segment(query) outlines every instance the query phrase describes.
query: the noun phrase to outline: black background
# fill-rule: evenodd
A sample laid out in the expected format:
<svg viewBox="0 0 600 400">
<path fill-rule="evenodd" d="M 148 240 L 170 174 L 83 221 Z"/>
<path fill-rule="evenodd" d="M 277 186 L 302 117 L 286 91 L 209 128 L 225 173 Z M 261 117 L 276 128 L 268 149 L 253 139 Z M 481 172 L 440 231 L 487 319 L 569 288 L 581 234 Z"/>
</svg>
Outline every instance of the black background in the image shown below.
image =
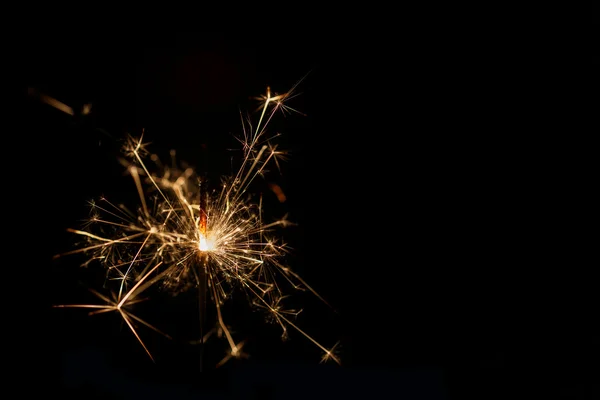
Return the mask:
<svg viewBox="0 0 600 400">
<path fill-rule="evenodd" d="M 490 100 L 489 93 L 511 83 L 484 73 L 494 61 L 475 57 L 456 43 L 426 40 L 425 34 L 386 43 L 384 52 L 377 34 L 251 40 L 221 33 L 182 32 L 165 35 L 131 34 L 109 38 L 89 38 L 58 45 L 51 37 L 39 38 L 22 57 L 26 80 L 23 97 L 26 114 L 16 146 L 23 158 L 23 189 L 16 197 L 26 210 L 19 234 L 28 242 L 20 268 L 25 268 L 34 310 L 22 325 L 35 361 L 26 372 L 45 379 L 63 395 L 95 394 L 102 398 L 130 392 L 145 397 L 166 391 L 181 398 L 200 393 L 218 398 L 243 393 L 250 398 L 279 398 L 279 387 L 289 396 L 300 393 L 373 396 L 392 392 L 391 398 L 415 391 L 434 398 L 438 390 L 451 398 L 505 398 L 514 394 L 523 378 L 525 327 L 531 323 L 519 300 L 525 284 L 514 278 L 529 260 L 523 256 L 528 245 L 529 222 L 521 217 L 527 208 L 527 177 L 518 175 L 523 156 L 511 128 L 514 117 Z M 127 132 L 138 134 L 143 128 L 151 150 L 165 157 L 175 147 L 179 158 L 217 175 L 228 167 L 232 133 L 240 133 L 239 110 L 252 112 L 257 105 L 248 98 L 264 93 L 267 84 L 276 92 L 284 92 L 306 75 L 291 106 L 307 114 L 281 116 L 282 146 L 292 151 L 282 177 L 274 177 L 288 194 L 287 210 L 298 225 L 285 234 L 296 251 L 291 263 L 339 312 L 335 313 L 309 298 L 298 324 L 330 346 L 340 339 L 341 366 L 319 364 L 320 352 L 301 336 L 292 334 L 292 340 L 281 344 L 277 327 L 249 320 L 237 338 L 247 337 L 251 359 L 231 362 L 221 369 L 199 372 L 199 351 L 146 336 L 157 353 L 157 364 L 151 363 L 137 342 L 116 318 L 88 317 L 78 310 L 53 309 L 50 305 L 82 301 L 78 296 L 86 296 L 77 262 L 53 261 L 51 256 L 72 246 L 72 236 L 64 231 L 86 216 L 86 201 L 102 195 L 135 196 L 134 187 L 117 162 L 119 139 Z M 71 117 L 26 94 L 31 86 L 79 110 L 85 103 L 93 103 L 91 115 Z M 244 322 L 246 314 L 231 314 Z"/>
</svg>

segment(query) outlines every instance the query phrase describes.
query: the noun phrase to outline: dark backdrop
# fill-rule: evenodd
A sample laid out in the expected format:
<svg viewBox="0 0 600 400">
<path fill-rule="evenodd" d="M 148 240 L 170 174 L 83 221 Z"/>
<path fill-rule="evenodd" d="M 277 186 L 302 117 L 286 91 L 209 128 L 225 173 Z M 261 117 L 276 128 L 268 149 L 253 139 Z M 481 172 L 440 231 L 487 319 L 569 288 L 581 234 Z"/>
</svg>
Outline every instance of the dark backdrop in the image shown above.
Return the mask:
<svg viewBox="0 0 600 400">
<path fill-rule="evenodd" d="M 333 391 L 341 396 L 414 393 L 433 398 L 453 397 L 500 398 L 514 391 L 521 377 L 517 367 L 523 338 L 518 273 L 526 261 L 519 256 L 527 244 L 527 226 L 514 230 L 524 200 L 521 180 L 514 180 L 521 153 L 510 130 L 512 117 L 499 111 L 488 95 L 506 83 L 483 72 L 490 66 L 453 42 L 427 40 L 426 33 L 383 42 L 376 34 L 257 39 L 218 33 L 186 32 L 157 36 L 138 34 L 80 40 L 59 44 L 50 36 L 35 41 L 22 56 L 26 80 L 23 90 L 25 117 L 15 147 L 22 190 L 13 194 L 18 205 L 23 251 L 17 266 L 31 283 L 31 315 L 22 326 L 33 352 L 26 372 L 49 380 L 62 394 L 97 393 L 118 397 L 118 392 L 151 395 L 166 392 L 183 397 L 201 392 L 216 398 L 243 393 L 249 396 L 309 395 L 315 397 Z M 240 111 L 253 111 L 257 105 L 248 98 L 264 93 L 267 85 L 275 92 L 284 92 L 306 75 L 291 106 L 307 114 L 280 116 L 281 144 L 292 151 L 277 182 L 286 190 L 289 218 L 299 224 L 285 234 L 296 253 L 290 262 L 336 309 L 336 313 L 308 298 L 298 324 L 330 346 L 338 341 L 342 366 L 319 364 L 320 352 L 300 334 L 281 344 L 278 328 L 251 318 L 237 337 L 247 337 L 251 358 L 199 373 L 199 349 L 169 344 L 147 335 L 149 343 L 157 352 L 157 364 L 152 364 L 134 338 L 115 318 L 88 317 L 78 310 L 52 309 L 51 304 L 80 301 L 82 277 L 76 263 L 51 257 L 72 245 L 73 236 L 65 231 L 87 215 L 86 201 L 102 195 L 135 196 L 135 188 L 118 163 L 120 137 L 144 130 L 151 150 L 167 158 L 169 149 L 177 149 L 178 157 L 215 175 L 228 170 L 232 133 L 240 133 Z M 30 87 L 78 109 L 91 102 L 91 114 L 70 116 L 27 94 Z M 245 321 L 244 313 L 231 316 Z"/>
</svg>

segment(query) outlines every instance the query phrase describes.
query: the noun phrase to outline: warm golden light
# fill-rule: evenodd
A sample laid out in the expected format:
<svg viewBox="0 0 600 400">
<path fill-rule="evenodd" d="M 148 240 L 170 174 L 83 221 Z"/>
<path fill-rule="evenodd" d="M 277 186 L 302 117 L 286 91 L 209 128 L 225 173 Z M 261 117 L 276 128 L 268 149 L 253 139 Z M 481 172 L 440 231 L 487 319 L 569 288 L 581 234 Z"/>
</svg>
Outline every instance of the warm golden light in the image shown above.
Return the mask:
<svg viewBox="0 0 600 400">
<path fill-rule="evenodd" d="M 214 241 L 210 239 L 212 238 L 206 236 L 200 232 L 199 234 L 199 238 L 198 245 L 200 251 L 204 252 L 208 252 L 214 249 Z"/>
<path fill-rule="evenodd" d="M 73 305 L 59 306 L 97 309 L 94 313 L 118 311 L 150 356 L 149 351 L 141 340 L 133 324 L 137 323 L 159 332 L 156 328 L 133 314 L 127 307 L 141 300 L 137 296 L 152 286 L 176 294 L 190 289 L 203 287 L 216 312 L 217 320 L 212 331 L 218 338 L 225 338 L 229 347 L 228 354 L 219 365 L 231 358 L 246 357 L 241 350 L 244 341 L 236 341 L 221 307 L 234 290 L 245 290 L 251 306 L 261 308 L 282 330 L 285 338 L 289 327 L 315 344 L 324 354 L 324 360 L 339 361 L 332 348 L 324 347 L 296 324 L 295 318 L 302 310 L 288 308 L 285 300 L 288 296 L 285 289 L 309 291 L 324 301 L 307 283 L 286 264 L 285 257 L 290 249 L 277 234 L 279 229 L 294 225 L 283 216 L 278 219 L 264 216 L 262 194 L 253 193 L 253 181 L 265 178 L 272 163 L 277 167 L 287 154 L 272 143 L 279 133 L 269 137 L 266 128 L 274 113 L 296 111 L 283 103 L 293 97 L 295 86 L 285 94 L 271 93 L 270 88 L 260 98 L 262 111 L 256 125 L 242 117 L 243 134 L 239 138 L 243 152 L 235 173 L 222 179 L 221 184 L 206 182 L 190 167 L 178 168 L 173 149 L 170 163 L 161 163 L 157 155 L 149 154 L 142 136 L 138 138 L 129 137 L 123 150 L 130 159 L 122 161 L 134 183 L 139 202 L 136 209 L 128 209 L 124 204 L 110 202 L 106 197 L 91 203 L 91 217 L 82 229 L 68 230 L 82 237 L 84 246 L 57 256 L 72 254 L 86 254 L 90 258 L 84 263 L 98 262 L 107 269 L 107 283 L 116 285 L 113 298 L 94 292 L 106 305 Z M 287 196 L 279 185 L 270 182 L 268 195 L 274 196 L 283 204 Z M 201 287 L 198 269 L 207 285 Z"/>
</svg>

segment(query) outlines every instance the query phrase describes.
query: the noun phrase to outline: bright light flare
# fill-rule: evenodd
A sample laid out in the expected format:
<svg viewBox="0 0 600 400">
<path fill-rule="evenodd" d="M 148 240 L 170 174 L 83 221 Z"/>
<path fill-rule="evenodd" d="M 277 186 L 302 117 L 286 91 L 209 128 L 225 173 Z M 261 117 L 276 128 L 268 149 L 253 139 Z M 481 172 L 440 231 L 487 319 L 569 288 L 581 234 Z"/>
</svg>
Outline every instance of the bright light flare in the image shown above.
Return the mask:
<svg viewBox="0 0 600 400">
<path fill-rule="evenodd" d="M 200 251 L 205 252 L 209 252 L 214 250 L 215 249 L 215 245 L 214 240 L 215 239 L 211 238 L 210 234 L 204 235 L 203 233 L 199 232 L 199 236 L 198 245 Z"/>
<path fill-rule="evenodd" d="M 69 229 L 73 233 L 79 235 L 85 243 L 77 249 L 60 255 L 81 253 L 90 256 L 85 266 L 96 260 L 107 269 L 107 284 L 115 281 L 118 286 L 116 302 L 103 297 L 107 306 L 81 305 L 79 307 L 119 312 L 149 355 L 148 350 L 133 327 L 134 320 L 159 331 L 124 309 L 141 292 L 155 286 L 173 293 L 204 287 L 217 314 L 215 330 L 218 337 L 225 338 L 229 347 L 227 354 L 218 366 L 231 358 L 238 358 L 246 354 L 240 352 L 242 341 L 235 341 L 221 309 L 234 290 L 244 290 L 248 296 L 250 305 L 263 309 L 269 320 L 279 325 L 285 338 L 290 327 L 316 345 L 324 354 L 323 359 L 341 363 L 332 348 L 328 349 L 299 327 L 294 320 L 301 310 L 286 308 L 284 300 L 289 296 L 284 292 L 285 284 L 295 290 L 307 290 L 325 301 L 284 262 L 289 249 L 278 235 L 279 229 L 294 225 L 287 220 L 287 215 L 278 219 L 266 218 L 262 204 L 262 196 L 252 192 L 252 183 L 258 178 L 264 178 L 268 163 L 277 163 L 285 153 L 271 142 L 278 134 L 268 138 L 266 127 L 277 110 L 294 110 L 283 103 L 292 98 L 296 84 L 288 93 L 272 95 L 269 88 L 266 95 L 260 97 L 262 110 L 257 125 L 242 121 L 243 135 L 238 139 L 242 145 L 243 155 L 236 173 L 223 179 L 220 185 L 209 185 L 191 168 L 179 169 L 175 160 L 175 151 L 171 153 L 173 160 L 167 165 L 161 163 L 157 155 L 149 155 L 156 168 L 150 168 L 144 159 L 149 153 L 143 138 L 128 138 L 123 150 L 130 160 L 123 163 L 134 182 L 139 204 L 135 211 L 122 204 L 115 204 L 104 198 L 92 203 L 92 216 L 83 229 Z M 286 197 L 282 187 L 269 183 L 270 193 L 283 203 Z M 207 286 L 201 285 L 201 279 L 206 279 Z M 152 272 L 156 276 L 152 279 L 147 279 Z M 132 289 L 128 289 L 129 282 L 133 283 Z"/>
</svg>

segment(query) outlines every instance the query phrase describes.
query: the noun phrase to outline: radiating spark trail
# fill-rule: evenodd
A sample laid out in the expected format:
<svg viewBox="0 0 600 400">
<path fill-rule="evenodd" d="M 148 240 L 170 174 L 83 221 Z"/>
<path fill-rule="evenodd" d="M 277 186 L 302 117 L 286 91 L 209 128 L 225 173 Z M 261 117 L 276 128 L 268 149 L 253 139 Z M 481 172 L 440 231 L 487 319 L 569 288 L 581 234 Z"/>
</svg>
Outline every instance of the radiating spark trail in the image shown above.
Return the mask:
<svg viewBox="0 0 600 400">
<path fill-rule="evenodd" d="M 160 330 L 124 309 L 125 306 L 134 304 L 136 303 L 135 296 L 140 294 L 142 291 L 135 292 L 139 287 L 147 278 L 151 274 L 159 268 L 162 263 L 159 263 L 140 279 L 136 285 L 129 290 L 122 300 L 117 303 L 111 300 L 107 297 L 94 290 L 90 291 L 108 304 L 104 305 L 79 304 L 65 305 L 59 305 L 53 306 L 59 308 L 84 308 L 97 309 L 91 313 L 97 314 L 104 312 L 117 311 L 121 316 L 153 362 L 154 359 L 133 325 L 129 319 L 133 319 L 170 339 L 170 336 L 160 331 Z"/>
<path fill-rule="evenodd" d="M 256 126 L 242 121 L 243 135 L 241 139 L 243 154 L 239 168 L 232 176 L 224 177 L 219 189 L 210 191 L 205 179 L 190 168 L 178 169 L 173 150 L 171 165 L 163 165 L 155 154 L 149 157 L 157 168 L 157 173 L 146 164 L 147 144 L 140 138 L 129 137 L 124 149 L 130 160 L 125 165 L 134 182 L 139 202 L 138 209 L 132 211 L 121 205 L 117 206 L 104 198 L 105 205 L 91 204 L 94 214 L 84 229 L 68 230 L 86 241 L 80 248 L 58 255 L 85 254 L 92 260 L 100 262 L 113 277 L 107 282 L 120 281 L 115 301 L 94 292 L 106 305 L 74 305 L 61 307 L 91 308 L 94 313 L 117 311 L 148 354 L 152 358 L 133 325 L 137 322 L 159 332 L 156 328 L 127 311 L 124 307 L 135 304 L 137 295 L 152 287 L 176 294 L 193 288 L 198 290 L 201 324 L 201 344 L 212 331 L 224 336 L 229 349 L 227 356 L 216 365 L 220 365 L 230 359 L 245 356 L 240 352 L 244 341 L 236 341 L 226 322 L 222 306 L 234 290 L 242 290 L 250 297 L 250 303 L 266 310 L 286 334 L 288 327 L 297 331 L 324 353 L 323 359 L 340 362 L 339 358 L 302 329 L 290 317 L 300 312 L 283 308 L 284 286 L 288 284 L 295 289 L 308 291 L 327 304 L 325 300 L 283 261 L 290 249 L 277 235 L 277 230 L 294 224 L 287 221 L 287 215 L 272 222 L 265 222 L 262 197 L 253 191 L 254 182 L 265 175 L 266 165 L 278 162 L 276 157 L 285 153 L 265 137 L 270 121 L 277 110 L 293 110 L 285 104 L 291 97 L 296 85 L 288 93 L 272 95 L 270 88 L 260 97 L 262 110 Z M 204 334 L 205 309 L 209 299 L 216 314 L 215 329 Z M 287 198 L 279 185 L 269 185 L 278 200 L 282 203 Z M 156 271 L 154 278 L 147 278 Z M 129 281 L 133 286 L 127 289 Z"/>
<path fill-rule="evenodd" d="M 74 110 L 69 106 L 58 100 L 50 96 L 40 92 L 34 88 L 29 87 L 28 90 L 29 95 L 38 99 L 42 102 L 49 105 L 54 108 L 67 114 L 74 116 L 75 114 Z M 84 109 L 89 113 L 89 107 Z"/>
</svg>

